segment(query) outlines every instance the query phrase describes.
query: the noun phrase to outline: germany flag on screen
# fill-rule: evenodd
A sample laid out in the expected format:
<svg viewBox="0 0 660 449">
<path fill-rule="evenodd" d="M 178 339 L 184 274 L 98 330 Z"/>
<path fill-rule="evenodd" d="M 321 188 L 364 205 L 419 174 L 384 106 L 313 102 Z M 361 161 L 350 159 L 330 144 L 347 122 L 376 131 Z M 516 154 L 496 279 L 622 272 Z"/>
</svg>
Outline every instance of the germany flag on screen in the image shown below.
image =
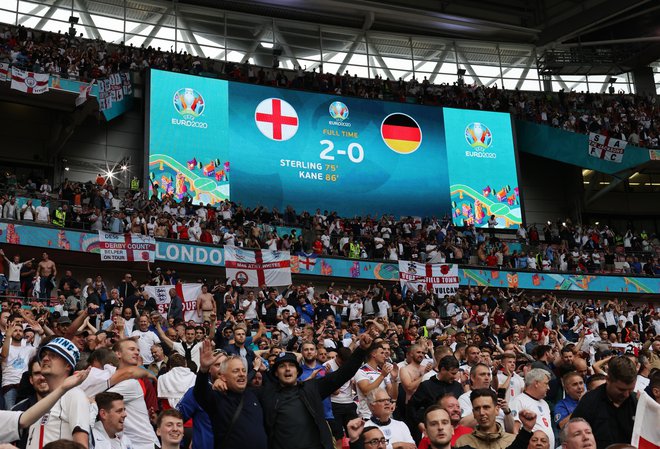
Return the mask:
<svg viewBox="0 0 660 449">
<path fill-rule="evenodd" d="M 394 113 L 385 118 L 381 126 L 381 135 L 385 144 L 394 151 L 401 154 L 409 154 L 417 150 L 421 143 L 422 137 L 421 130 L 416 121 L 406 114 L 398 113 Z"/>
</svg>

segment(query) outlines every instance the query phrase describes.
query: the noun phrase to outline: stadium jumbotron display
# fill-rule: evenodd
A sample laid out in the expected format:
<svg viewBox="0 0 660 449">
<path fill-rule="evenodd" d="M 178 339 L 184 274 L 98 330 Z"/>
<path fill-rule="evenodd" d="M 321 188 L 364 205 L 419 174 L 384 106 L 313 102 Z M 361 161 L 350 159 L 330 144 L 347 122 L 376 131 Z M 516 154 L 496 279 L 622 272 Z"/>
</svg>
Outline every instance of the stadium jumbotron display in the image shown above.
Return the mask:
<svg viewBox="0 0 660 449">
<path fill-rule="evenodd" d="M 288 90 L 152 70 L 148 101 L 148 122 L 149 182 L 159 195 L 190 196 L 195 203 L 214 204 L 230 199 L 248 206 L 262 205 L 282 210 L 289 205 L 302 210 L 328 209 L 346 216 L 373 214 L 440 216 L 451 213 L 455 225 L 473 224 L 478 227 L 487 227 L 490 216 L 495 214 L 498 228 L 517 228 L 523 221 L 510 114 L 433 107 Z"/>
</svg>

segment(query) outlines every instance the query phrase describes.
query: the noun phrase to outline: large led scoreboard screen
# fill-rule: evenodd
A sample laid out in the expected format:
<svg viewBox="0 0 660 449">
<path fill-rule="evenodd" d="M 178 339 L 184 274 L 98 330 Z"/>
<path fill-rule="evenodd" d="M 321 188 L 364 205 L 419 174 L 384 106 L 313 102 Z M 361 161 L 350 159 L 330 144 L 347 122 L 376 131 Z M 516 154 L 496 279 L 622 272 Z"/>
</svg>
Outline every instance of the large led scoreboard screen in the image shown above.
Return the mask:
<svg viewBox="0 0 660 449">
<path fill-rule="evenodd" d="M 510 115 L 506 114 L 457 110 L 303 92 L 152 70 L 148 95 L 148 179 L 158 196 L 169 195 L 177 199 L 189 196 L 195 203 L 214 204 L 229 199 L 249 207 L 259 205 L 282 210 L 289 204 L 299 211 L 335 210 L 343 216 L 385 214 L 423 216 L 441 216 L 451 212 L 455 225 L 473 224 L 486 227 L 490 214 L 496 214 L 499 228 L 515 228 L 522 222 Z"/>
</svg>

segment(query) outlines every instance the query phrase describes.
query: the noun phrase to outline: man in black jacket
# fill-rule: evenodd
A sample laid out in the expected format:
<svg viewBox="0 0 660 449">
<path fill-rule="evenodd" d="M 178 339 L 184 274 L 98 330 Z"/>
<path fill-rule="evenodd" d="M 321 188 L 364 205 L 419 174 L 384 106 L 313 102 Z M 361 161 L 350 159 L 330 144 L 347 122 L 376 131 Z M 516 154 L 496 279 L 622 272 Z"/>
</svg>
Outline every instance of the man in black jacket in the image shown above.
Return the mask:
<svg viewBox="0 0 660 449">
<path fill-rule="evenodd" d="M 213 432 L 214 448 L 221 449 L 247 448 L 254 449 L 267 449 L 266 435 L 263 423 L 263 410 L 256 395 L 254 390 L 246 388 L 248 379 L 246 361 L 238 355 L 232 355 L 228 357 L 222 352 L 214 352 L 210 340 L 203 340 L 200 356 L 200 365 L 193 391 L 194 399 L 208 415 L 211 421 Z M 220 369 L 219 379 L 223 381 L 225 388 L 223 394 L 213 391 L 209 382 L 209 367 L 224 357 Z"/>
<path fill-rule="evenodd" d="M 372 338 L 366 333 L 360 336 L 360 345 L 346 362 L 335 372 L 300 383 L 298 378 L 302 370 L 295 355 L 291 353 L 281 353 L 273 364 L 270 374 L 264 375 L 264 383 L 258 394 L 262 405 L 270 449 L 334 449 L 334 441 L 326 421 L 322 401 L 352 378 L 362 364 L 366 353 L 372 342 Z"/>
</svg>

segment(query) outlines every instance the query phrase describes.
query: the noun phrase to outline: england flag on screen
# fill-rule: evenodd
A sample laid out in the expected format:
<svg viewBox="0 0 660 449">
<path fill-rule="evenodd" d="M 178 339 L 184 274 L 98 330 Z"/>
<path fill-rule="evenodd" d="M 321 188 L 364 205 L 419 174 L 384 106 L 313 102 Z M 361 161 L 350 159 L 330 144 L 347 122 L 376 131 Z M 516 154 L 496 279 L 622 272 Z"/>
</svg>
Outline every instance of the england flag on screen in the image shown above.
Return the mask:
<svg viewBox="0 0 660 449">
<path fill-rule="evenodd" d="M 294 136 L 298 130 L 299 122 L 297 114 L 294 108 L 287 102 L 278 98 L 269 98 L 260 102 L 255 111 L 255 123 L 260 132 L 269 139 L 277 141 L 284 141 L 288 140 Z"/>
</svg>

